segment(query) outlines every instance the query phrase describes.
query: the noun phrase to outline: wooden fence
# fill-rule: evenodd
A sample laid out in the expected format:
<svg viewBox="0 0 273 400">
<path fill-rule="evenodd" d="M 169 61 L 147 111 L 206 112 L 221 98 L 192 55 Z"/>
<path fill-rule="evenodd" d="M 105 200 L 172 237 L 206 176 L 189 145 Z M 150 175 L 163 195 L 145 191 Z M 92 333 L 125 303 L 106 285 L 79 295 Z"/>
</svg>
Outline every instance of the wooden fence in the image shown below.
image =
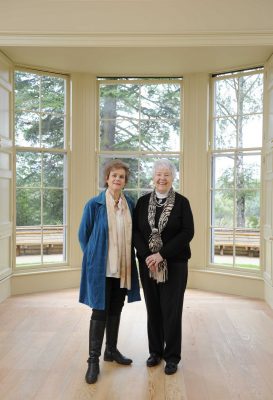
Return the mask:
<svg viewBox="0 0 273 400">
<path fill-rule="evenodd" d="M 221 254 L 219 255 L 229 254 L 233 254 L 233 246 L 235 246 L 236 254 L 239 255 L 243 255 L 251 257 L 257 256 L 258 258 L 260 251 L 260 231 L 245 231 L 241 230 L 239 231 L 235 231 L 235 236 L 233 236 L 233 230 L 215 229 L 214 232 L 214 244 L 215 254 Z"/>
<path fill-rule="evenodd" d="M 63 252 L 64 232 L 64 228 L 59 226 L 51 226 L 49 227 L 43 228 L 43 233 L 38 227 L 16 227 L 16 255 L 19 256 L 23 254 L 27 255 L 34 254 L 41 254 L 41 242 L 43 242 L 43 254 L 60 254 Z M 219 254 L 221 255 L 233 253 L 233 243 L 235 239 L 235 243 L 236 255 L 245 255 L 250 257 L 259 256 L 260 246 L 260 234 L 256 231 L 237 231 L 234 239 L 232 230 L 215 229 L 214 232 L 214 248 L 215 254 Z"/>
<path fill-rule="evenodd" d="M 64 232 L 64 228 L 57 226 L 52 226 L 43 228 L 43 233 L 40 228 L 34 227 L 16 227 L 16 256 L 25 255 L 37 254 L 41 254 L 41 244 L 43 241 L 43 254 L 62 254 L 63 250 Z"/>
</svg>

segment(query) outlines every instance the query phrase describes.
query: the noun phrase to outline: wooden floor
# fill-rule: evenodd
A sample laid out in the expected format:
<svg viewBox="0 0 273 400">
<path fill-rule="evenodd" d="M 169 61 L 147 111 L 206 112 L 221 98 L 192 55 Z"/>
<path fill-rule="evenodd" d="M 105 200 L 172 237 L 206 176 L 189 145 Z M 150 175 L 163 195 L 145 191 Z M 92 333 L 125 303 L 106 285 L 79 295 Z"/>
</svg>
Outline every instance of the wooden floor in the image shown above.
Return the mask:
<svg viewBox="0 0 273 400">
<path fill-rule="evenodd" d="M 273 311 L 263 302 L 237 297 L 215 294 L 187 289 L 185 301 L 183 319 L 183 348 L 182 361 L 176 374 L 172 376 L 166 376 L 163 371 L 164 363 L 154 368 L 146 368 L 145 361 L 148 355 L 147 347 L 145 307 L 143 301 L 125 306 L 122 317 L 119 341 L 119 348 L 124 354 L 134 359 L 132 366 L 120 366 L 115 363 L 101 362 L 101 371 L 98 382 L 94 385 L 87 385 L 84 380 L 88 347 L 88 333 L 90 310 L 85 306 L 78 304 L 78 290 L 63 291 L 13 297 L 0 304 L 0 399 L 5 400 L 122 400 L 126 399 L 139 400 L 153 399 L 182 400 L 273 400 Z"/>
</svg>

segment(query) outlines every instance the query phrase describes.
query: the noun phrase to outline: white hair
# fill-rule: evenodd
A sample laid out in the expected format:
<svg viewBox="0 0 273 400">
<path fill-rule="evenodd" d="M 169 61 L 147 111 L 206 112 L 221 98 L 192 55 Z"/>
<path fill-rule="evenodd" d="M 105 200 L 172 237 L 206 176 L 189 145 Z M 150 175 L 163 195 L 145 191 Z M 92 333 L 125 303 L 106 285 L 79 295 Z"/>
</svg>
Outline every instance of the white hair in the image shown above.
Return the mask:
<svg viewBox="0 0 273 400">
<path fill-rule="evenodd" d="M 175 179 L 176 175 L 176 168 L 172 162 L 167 159 L 160 159 L 156 161 L 155 161 L 153 166 L 152 175 L 154 177 L 156 173 L 159 168 L 164 168 L 168 169 L 171 173 L 173 179 Z"/>
</svg>

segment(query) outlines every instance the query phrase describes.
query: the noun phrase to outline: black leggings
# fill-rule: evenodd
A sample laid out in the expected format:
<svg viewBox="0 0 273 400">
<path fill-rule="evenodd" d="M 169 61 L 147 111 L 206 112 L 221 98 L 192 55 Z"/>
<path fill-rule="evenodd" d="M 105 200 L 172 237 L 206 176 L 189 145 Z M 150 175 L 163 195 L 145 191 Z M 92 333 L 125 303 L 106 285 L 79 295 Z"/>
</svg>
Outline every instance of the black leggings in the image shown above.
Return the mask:
<svg viewBox="0 0 273 400">
<path fill-rule="evenodd" d="M 114 278 L 106 277 L 105 302 L 105 310 L 92 309 L 92 314 L 90 319 L 95 320 L 105 321 L 107 318 L 107 316 L 119 316 L 121 313 L 124 304 L 125 298 L 127 291 L 125 288 L 120 288 L 120 279 Z"/>
</svg>

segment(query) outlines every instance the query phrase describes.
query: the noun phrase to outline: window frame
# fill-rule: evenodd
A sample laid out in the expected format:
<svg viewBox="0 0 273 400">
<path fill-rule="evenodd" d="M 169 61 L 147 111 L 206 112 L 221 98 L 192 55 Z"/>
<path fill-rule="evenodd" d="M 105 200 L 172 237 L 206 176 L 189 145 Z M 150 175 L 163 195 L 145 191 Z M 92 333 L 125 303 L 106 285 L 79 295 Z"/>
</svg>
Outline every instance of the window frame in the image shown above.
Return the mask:
<svg viewBox="0 0 273 400">
<path fill-rule="evenodd" d="M 221 80 L 235 77 L 248 76 L 262 74 L 263 76 L 263 90 L 264 88 L 264 67 L 259 65 L 259 66 L 251 68 L 247 68 L 237 71 L 222 72 L 218 74 L 212 74 L 210 79 L 209 122 L 208 155 L 208 207 L 207 240 L 206 244 L 207 252 L 207 269 L 216 272 L 229 273 L 233 273 L 237 275 L 259 277 L 261 277 L 263 272 L 262 263 L 263 258 L 262 235 L 262 224 L 263 184 L 263 126 L 261 131 L 262 142 L 260 147 L 236 147 L 232 148 L 218 149 L 214 149 L 214 122 L 217 118 L 215 115 L 215 82 Z M 242 267 L 236 266 L 236 252 L 235 243 L 236 231 L 240 228 L 236 226 L 235 222 L 236 215 L 234 211 L 233 215 L 233 227 L 231 228 L 233 237 L 233 245 L 232 264 L 219 264 L 212 262 L 212 256 L 214 253 L 214 246 L 212 234 L 212 230 L 216 227 L 212 225 L 213 207 L 213 193 L 216 189 L 213 185 L 213 162 L 215 155 L 233 155 L 235 158 L 237 153 L 241 153 L 244 155 L 259 155 L 261 160 L 260 167 L 260 186 L 259 190 L 260 200 L 260 221 L 259 258 L 260 262 L 258 268 Z M 261 113 L 262 117 L 262 123 L 263 125 L 264 113 L 264 89 L 262 103 L 263 109 Z M 234 184 L 232 191 L 234 193 L 238 192 Z M 237 207 L 233 197 L 233 210 Z M 235 171 L 235 166 L 233 171 Z"/>
<path fill-rule="evenodd" d="M 112 77 L 97 77 L 96 82 L 97 104 L 96 133 L 96 147 L 95 151 L 96 161 L 96 166 L 95 187 L 98 194 L 102 189 L 100 186 L 100 165 L 99 161 L 102 156 L 110 159 L 114 157 L 122 160 L 128 158 L 142 159 L 146 157 L 156 158 L 157 156 L 176 157 L 178 158 L 179 168 L 178 174 L 179 172 L 178 186 L 175 190 L 179 192 L 182 190 L 183 184 L 183 178 L 181 177 L 183 160 L 183 148 L 184 126 L 184 99 L 183 76 L 179 77 L 120 77 L 116 78 Z M 124 85 L 133 83 L 137 85 L 151 85 L 161 83 L 166 84 L 172 82 L 180 85 L 180 107 L 179 136 L 180 141 L 179 146 L 179 150 L 175 151 L 146 151 L 138 149 L 139 150 L 100 150 L 100 85 L 116 85 L 120 84 Z M 125 188 L 126 193 L 137 191 L 138 197 L 145 192 L 148 192 L 147 188 L 140 187 L 140 174 L 138 173 L 137 188 Z"/>
<path fill-rule="evenodd" d="M 21 272 L 40 272 L 53 270 L 62 268 L 70 264 L 69 249 L 70 227 L 70 215 L 69 211 L 70 197 L 70 161 L 71 155 L 70 120 L 71 82 L 70 75 L 56 72 L 43 70 L 15 65 L 14 68 L 14 76 L 16 72 L 23 72 L 33 74 L 40 76 L 50 76 L 60 78 L 65 81 L 65 92 L 64 123 L 64 143 L 63 148 L 49 147 L 34 147 L 16 145 L 15 124 L 15 92 L 13 98 L 14 103 L 13 108 L 14 143 L 13 150 L 13 172 L 14 170 L 13 185 L 13 235 L 14 239 L 13 248 L 13 273 L 17 274 Z M 63 202 L 64 213 L 65 217 L 62 226 L 64 230 L 63 237 L 63 255 L 65 260 L 61 262 L 44 262 L 42 251 L 41 252 L 41 262 L 37 263 L 16 264 L 16 230 L 17 226 L 16 215 L 16 192 L 17 188 L 16 177 L 16 156 L 18 152 L 28 152 L 44 154 L 60 154 L 64 156 L 64 164 L 63 168 L 64 180 L 64 184 L 62 188 L 64 193 Z M 41 251 L 43 246 L 42 241 L 42 234 L 41 237 Z M 14 92 L 15 90 L 15 78 L 14 80 Z M 43 226 L 41 223 L 41 229 Z"/>
</svg>

